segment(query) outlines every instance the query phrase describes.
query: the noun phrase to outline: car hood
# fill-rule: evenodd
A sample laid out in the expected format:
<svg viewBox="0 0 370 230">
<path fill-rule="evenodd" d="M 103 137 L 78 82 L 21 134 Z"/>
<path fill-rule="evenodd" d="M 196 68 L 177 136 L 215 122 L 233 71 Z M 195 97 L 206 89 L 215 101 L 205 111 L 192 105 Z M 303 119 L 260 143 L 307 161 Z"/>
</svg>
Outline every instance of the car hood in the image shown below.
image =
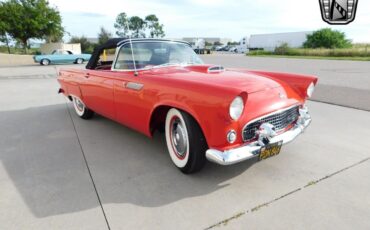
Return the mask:
<svg viewBox="0 0 370 230">
<path fill-rule="evenodd" d="M 209 72 L 210 68 L 216 67 L 215 70 L 220 66 L 208 65 L 194 65 L 190 66 L 177 66 L 158 68 L 153 68 L 150 72 L 155 75 L 178 79 L 178 80 L 185 81 L 199 82 L 201 84 L 214 85 L 222 87 L 232 88 L 240 91 L 244 91 L 250 94 L 251 93 L 257 92 L 273 88 L 282 87 L 279 83 L 267 77 L 250 72 L 241 71 L 235 70 L 230 70 L 226 69 L 218 71 L 210 71 Z"/>
</svg>

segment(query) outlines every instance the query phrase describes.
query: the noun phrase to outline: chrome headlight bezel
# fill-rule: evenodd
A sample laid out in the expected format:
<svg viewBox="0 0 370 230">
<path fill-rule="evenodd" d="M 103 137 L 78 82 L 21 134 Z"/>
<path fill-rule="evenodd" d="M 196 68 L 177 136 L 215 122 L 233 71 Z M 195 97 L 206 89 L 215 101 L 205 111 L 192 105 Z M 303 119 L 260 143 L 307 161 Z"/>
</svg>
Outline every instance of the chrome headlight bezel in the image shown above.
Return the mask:
<svg viewBox="0 0 370 230">
<path fill-rule="evenodd" d="M 315 89 L 315 86 L 313 82 L 311 82 L 306 91 L 306 93 L 309 99 L 310 98 L 311 98 Z"/>
<path fill-rule="evenodd" d="M 237 121 L 241 116 L 244 110 L 244 101 L 242 97 L 240 96 L 236 96 L 230 104 L 229 109 L 229 114 L 232 120 Z"/>
</svg>

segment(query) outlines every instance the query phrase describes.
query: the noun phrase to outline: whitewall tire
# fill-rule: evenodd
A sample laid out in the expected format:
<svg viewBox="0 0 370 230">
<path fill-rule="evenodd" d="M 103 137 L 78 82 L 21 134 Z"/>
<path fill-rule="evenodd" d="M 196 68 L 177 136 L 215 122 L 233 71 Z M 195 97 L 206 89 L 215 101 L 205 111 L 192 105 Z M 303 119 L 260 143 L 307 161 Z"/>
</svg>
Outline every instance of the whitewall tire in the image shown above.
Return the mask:
<svg viewBox="0 0 370 230">
<path fill-rule="evenodd" d="M 168 151 L 171 158 L 176 167 L 180 169 L 183 173 L 192 173 L 200 170 L 204 166 L 205 162 L 205 153 L 207 146 L 205 139 L 201 130 L 199 126 L 195 120 L 187 113 L 174 108 L 171 108 L 168 112 L 166 117 L 165 126 L 165 134 Z"/>
<path fill-rule="evenodd" d="M 77 115 L 83 119 L 90 119 L 94 114 L 94 112 L 85 106 L 85 105 L 81 99 L 75 96 L 72 96 L 72 100 L 75 111 Z"/>
</svg>

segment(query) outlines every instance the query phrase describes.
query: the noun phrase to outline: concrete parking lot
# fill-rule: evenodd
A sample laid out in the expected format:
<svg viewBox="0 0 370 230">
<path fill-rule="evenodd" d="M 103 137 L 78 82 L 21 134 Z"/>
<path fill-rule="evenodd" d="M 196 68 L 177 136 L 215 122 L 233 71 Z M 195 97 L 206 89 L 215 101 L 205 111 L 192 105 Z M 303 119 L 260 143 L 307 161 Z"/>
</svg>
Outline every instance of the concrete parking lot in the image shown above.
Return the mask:
<svg viewBox="0 0 370 230">
<path fill-rule="evenodd" d="M 58 69 L 66 66 L 38 66 L 0 67 L 0 229 L 205 229 L 369 229 L 370 203 L 370 143 L 367 139 L 370 135 L 370 71 L 370 65 L 366 62 L 331 61 L 264 58 L 249 58 L 239 55 L 211 55 L 204 58 L 206 62 L 224 65 L 228 67 L 237 67 L 317 74 L 320 82 L 314 100 L 308 103 L 314 120 L 310 128 L 299 139 L 283 148 L 279 156 L 260 162 L 246 162 L 226 167 L 208 163 L 201 173 L 185 176 L 174 167 L 168 155 L 163 136 L 157 133 L 153 140 L 98 115 L 88 121 L 80 119 L 76 116 L 70 103 L 57 93 L 58 85 L 55 78 Z M 72 65 L 67 67 L 83 68 L 83 66 Z"/>
</svg>

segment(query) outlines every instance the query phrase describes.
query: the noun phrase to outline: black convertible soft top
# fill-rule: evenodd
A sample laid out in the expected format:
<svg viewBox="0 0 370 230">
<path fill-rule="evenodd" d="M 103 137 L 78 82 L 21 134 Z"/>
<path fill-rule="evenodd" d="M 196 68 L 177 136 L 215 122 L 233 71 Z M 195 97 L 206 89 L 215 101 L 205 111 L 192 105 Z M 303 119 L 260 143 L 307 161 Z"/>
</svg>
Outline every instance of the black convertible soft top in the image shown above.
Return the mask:
<svg viewBox="0 0 370 230">
<path fill-rule="evenodd" d="M 114 38 L 110 39 L 105 43 L 95 48 L 93 53 L 89 61 L 86 66 L 86 69 L 95 69 L 99 60 L 100 56 L 106 48 L 107 49 L 112 49 L 117 47 L 119 43 L 120 43 L 125 40 L 127 40 L 127 38 Z"/>
<path fill-rule="evenodd" d="M 97 66 L 100 56 L 106 48 L 107 49 L 114 49 L 118 47 L 123 43 L 124 43 L 130 39 L 128 38 L 113 38 L 111 39 L 110 39 L 105 43 L 95 48 L 93 53 L 89 61 L 86 66 L 86 69 L 95 69 Z M 156 41 L 173 41 L 171 40 L 163 39 L 143 38 L 133 38 L 132 41 L 149 41 L 147 40 Z M 181 42 L 189 45 L 189 43 L 182 41 L 178 41 L 176 42 Z"/>
</svg>

